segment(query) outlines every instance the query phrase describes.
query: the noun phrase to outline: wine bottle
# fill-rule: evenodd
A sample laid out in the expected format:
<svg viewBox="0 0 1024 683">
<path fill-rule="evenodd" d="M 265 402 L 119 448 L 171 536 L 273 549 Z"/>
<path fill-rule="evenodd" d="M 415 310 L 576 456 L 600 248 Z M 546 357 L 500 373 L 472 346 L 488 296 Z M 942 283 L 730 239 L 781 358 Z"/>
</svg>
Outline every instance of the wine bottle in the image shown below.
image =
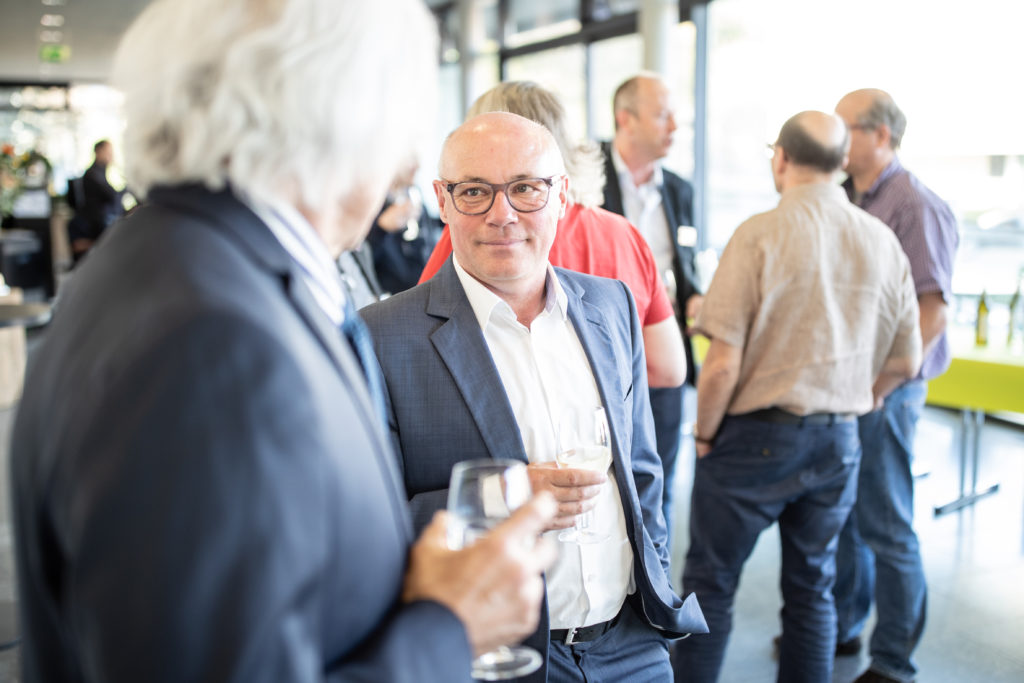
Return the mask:
<svg viewBox="0 0 1024 683">
<path fill-rule="evenodd" d="M 986 298 L 986 293 L 984 289 L 978 303 L 976 319 L 976 346 L 987 346 L 988 340 L 988 316 L 989 310 Z"/>
<path fill-rule="evenodd" d="M 1020 302 L 1021 290 L 1021 279 L 1018 278 L 1016 290 L 1012 296 L 1009 305 L 1009 317 L 1007 337 L 1006 343 L 1008 348 L 1013 345 L 1016 329 L 1019 325 L 1022 314 Z"/>
</svg>

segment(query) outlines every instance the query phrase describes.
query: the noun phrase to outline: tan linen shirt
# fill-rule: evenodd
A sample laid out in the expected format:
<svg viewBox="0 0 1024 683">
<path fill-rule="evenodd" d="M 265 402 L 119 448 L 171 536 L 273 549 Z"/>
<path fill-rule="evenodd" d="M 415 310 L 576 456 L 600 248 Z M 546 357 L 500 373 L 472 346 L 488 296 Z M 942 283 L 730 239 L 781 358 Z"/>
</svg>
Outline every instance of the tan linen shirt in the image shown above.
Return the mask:
<svg viewBox="0 0 1024 683">
<path fill-rule="evenodd" d="M 754 216 L 739 226 L 726 246 L 695 326 L 702 333 L 742 349 L 740 376 L 726 413 L 735 415 L 773 406 L 801 415 L 819 412 L 866 413 L 873 407 L 872 384 L 888 358 L 920 358 L 921 348 L 917 301 L 909 263 L 895 236 L 883 223 L 851 204 L 840 188 L 827 182 L 797 186 L 784 192 L 776 209 Z"/>
</svg>

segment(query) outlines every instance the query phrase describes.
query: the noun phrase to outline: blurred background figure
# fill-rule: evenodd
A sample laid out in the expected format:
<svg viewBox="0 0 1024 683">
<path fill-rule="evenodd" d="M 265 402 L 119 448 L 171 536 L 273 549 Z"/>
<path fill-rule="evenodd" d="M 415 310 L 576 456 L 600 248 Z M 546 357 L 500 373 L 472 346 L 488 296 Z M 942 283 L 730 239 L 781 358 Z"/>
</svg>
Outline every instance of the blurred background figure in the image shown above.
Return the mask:
<svg viewBox="0 0 1024 683">
<path fill-rule="evenodd" d="M 384 205 L 375 220 L 368 238 L 376 279 L 383 291 L 391 294 L 406 290 L 416 284 L 441 231 L 440 221 L 429 214 L 424 206 L 422 195 L 414 180 L 419 164 L 412 159 L 399 173 L 393 182 Z"/>
<path fill-rule="evenodd" d="M 691 342 L 687 332 L 688 322 L 698 315 L 703 298 L 697 284 L 695 261 L 697 238 L 693 217 L 693 187 L 684 179 L 663 167 L 661 162 L 670 151 L 677 128 L 668 87 L 656 73 L 642 73 L 628 79 L 618 87 L 613 97 L 615 138 L 602 146 L 605 164 L 604 207 L 627 218 L 639 231 L 650 246 L 674 304 L 679 326 L 684 334 L 687 380 L 696 387 L 697 372 Z M 652 383 L 650 399 L 656 430 L 657 449 L 664 466 L 666 495 L 671 496 L 676 462 L 682 441 L 684 387 L 659 386 Z"/>
<path fill-rule="evenodd" d="M 76 263 L 90 250 L 106 229 L 111 224 L 125 212 L 122 203 L 124 191 L 115 189 L 110 183 L 107 177 L 107 170 L 113 159 L 114 151 L 110 141 L 103 139 L 94 144 L 94 161 L 81 178 L 72 180 L 69 189 L 69 200 L 76 212 L 75 217 L 68 224 L 68 234 L 73 260 Z"/>
</svg>

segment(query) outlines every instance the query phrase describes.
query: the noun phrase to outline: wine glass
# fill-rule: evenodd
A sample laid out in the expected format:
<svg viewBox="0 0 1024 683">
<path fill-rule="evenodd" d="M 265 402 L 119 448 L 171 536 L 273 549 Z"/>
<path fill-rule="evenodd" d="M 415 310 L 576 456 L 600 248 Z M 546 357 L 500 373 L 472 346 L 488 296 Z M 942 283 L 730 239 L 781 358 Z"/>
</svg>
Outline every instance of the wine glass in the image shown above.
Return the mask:
<svg viewBox="0 0 1024 683">
<path fill-rule="evenodd" d="M 612 463 L 609 430 L 606 414 L 603 407 L 598 407 L 589 415 L 589 422 L 583 419 L 588 416 L 571 413 L 560 420 L 558 426 L 558 446 L 556 461 L 560 467 L 606 472 Z M 609 539 L 609 534 L 592 528 L 593 522 L 593 510 L 577 515 L 573 528 L 564 531 L 558 536 L 561 542 L 596 543 Z"/>
<path fill-rule="evenodd" d="M 532 492 L 525 463 L 513 460 L 484 459 L 459 462 L 452 469 L 447 505 L 449 516 L 447 539 L 450 548 L 457 549 L 469 546 L 509 516 L 511 512 L 528 501 Z M 478 656 L 473 662 L 471 676 L 481 680 L 501 680 L 518 677 L 531 673 L 541 666 L 542 658 L 536 650 L 523 646 L 510 647 L 502 646 Z"/>
</svg>

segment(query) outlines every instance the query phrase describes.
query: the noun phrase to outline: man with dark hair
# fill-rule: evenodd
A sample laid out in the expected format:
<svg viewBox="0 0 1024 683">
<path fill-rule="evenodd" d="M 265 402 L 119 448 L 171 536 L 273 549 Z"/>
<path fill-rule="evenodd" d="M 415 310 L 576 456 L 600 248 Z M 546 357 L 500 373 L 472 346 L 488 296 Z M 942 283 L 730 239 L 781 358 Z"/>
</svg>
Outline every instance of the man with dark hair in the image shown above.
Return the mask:
<svg viewBox="0 0 1024 683">
<path fill-rule="evenodd" d="M 113 160 L 113 147 L 109 140 L 103 139 L 94 144 L 94 162 L 86 171 L 80 180 L 72 182 L 81 184 L 72 188 L 76 202 L 80 201 L 77 216 L 69 223 L 69 237 L 73 257 L 76 262 L 89 251 L 106 229 L 111 224 L 124 212 L 121 203 L 123 192 L 116 189 L 111 185 L 107 177 L 108 166 Z"/>
<path fill-rule="evenodd" d="M 857 681 L 913 681 L 917 669 L 911 657 L 925 627 L 926 585 L 917 537 L 913 527 L 913 477 L 911 471 L 916 424 L 923 409 L 929 379 L 944 373 L 952 358 L 945 333 L 954 259 L 958 241 L 957 223 L 948 205 L 902 167 L 896 153 L 906 128 L 906 118 L 888 93 L 867 88 L 849 93 L 838 102 L 836 112 L 850 128 L 851 147 L 844 188 L 852 201 L 890 227 L 908 257 L 917 295 L 924 352 L 921 372 L 895 390 L 878 409 L 860 418 L 859 429 L 864 457 L 859 475 L 857 503 L 839 539 L 835 596 L 838 618 L 839 651 L 858 652 L 860 637 L 873 601 L 877 607 L 877 622 L 870 642 L 871 666 Z"/>
<path fill-rule="evenodd" d="M 657 74 L 643 73 L 628 79 L 619 86 L 614 95 L 615 136 L 613 142 L 602 145 L 605 161 L 604 208 L 624 216 L 637 227 L 651 248 L 660 274 L 666 283 L 684 339 L 688 383 L 695 385 L 696 375 L 692 346 L 687 331 L 687 320 L 695 318 L 703 299 L 697 287 L 694 262 L 697 236 L 693 223 L 693 189 L 687 181 L 661 166 L 660 162 L 669 152 L 676 127 L 671 107 L 669 90 Z M 674 470 L 681 443 L 684 386 L 650 388 L 650 399 L 656 432 L 657 450 L 663 466 L 665 482 L 663 510 L 671 531 Z"/>
<path fill-rule="evenodd" d="M 710 635 L 696 635 L 678 644 L 677 680 L 705 682 L 717 680 L 729 635 L 734 595 L 742 568 L 762 530 L 778 521 L 782 547 L 783 634 L 780 642 L 779 681 L 831 681 L 836 628 L 831 590 L 835 577 L 836 539 L 853 504 L 860 451 L 855 416 L 869 411 L 886 393 L 917 371 L 921 353 L 916 304 L 909 264 L 893 235 L 883 224 L 851 204 L 832 180 L 847 155 L 848 135 L 839 117 L 814 111 L 798 114 L 785 123 L 773 150 L 772 173 L 781 196 L 778 207 L 740 224 L 726 247 L 695 326 L 712 340 L 698 385 L 697 454 L 690 518 L 690 544 L 683 573 L 683 591 L 696 593 L 707 617 Z"/>
</svg>

